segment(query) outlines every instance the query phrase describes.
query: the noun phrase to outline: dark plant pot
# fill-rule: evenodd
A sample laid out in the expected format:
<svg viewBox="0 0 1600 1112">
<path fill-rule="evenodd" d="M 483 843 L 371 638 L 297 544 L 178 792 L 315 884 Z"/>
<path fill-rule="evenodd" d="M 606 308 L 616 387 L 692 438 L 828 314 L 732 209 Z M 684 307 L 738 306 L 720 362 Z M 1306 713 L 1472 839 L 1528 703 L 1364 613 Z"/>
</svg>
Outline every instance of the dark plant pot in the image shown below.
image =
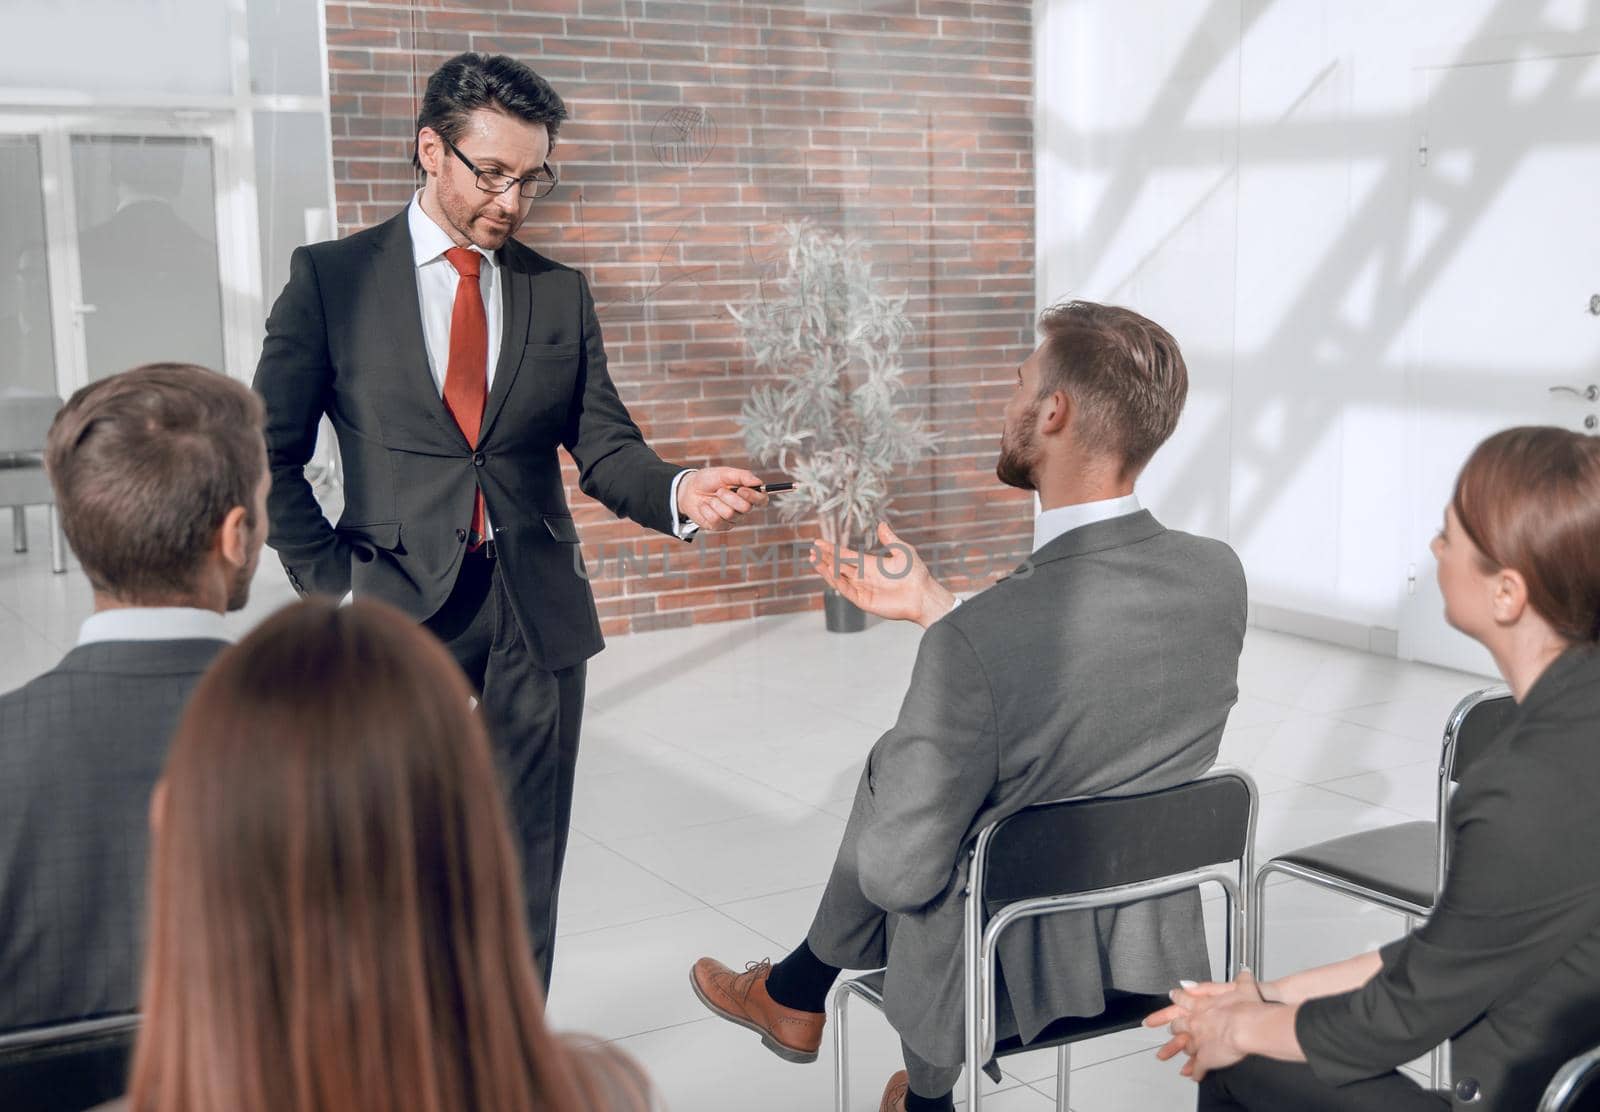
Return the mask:
<svg viewBox="0 0 1600 1112">
<path fill-rule="evenodd" d="M 866 625 L 866 613 L 836 591 L 829 589 L 824 589 L 824 605 L 826 629 L 830 632 L 839 633 L 852 633 L 864 631 Z"/>
</svg>

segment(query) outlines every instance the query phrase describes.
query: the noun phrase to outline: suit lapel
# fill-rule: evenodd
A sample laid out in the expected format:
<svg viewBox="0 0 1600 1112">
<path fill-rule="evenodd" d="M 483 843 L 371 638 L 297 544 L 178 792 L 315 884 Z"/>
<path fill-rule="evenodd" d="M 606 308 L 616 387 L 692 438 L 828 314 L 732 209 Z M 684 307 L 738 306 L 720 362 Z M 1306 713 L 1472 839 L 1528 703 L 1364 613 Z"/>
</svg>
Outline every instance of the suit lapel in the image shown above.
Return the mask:
<svg viewBox="0 0 1600 1112">
<path fill-rule="evenodd" d="M 452 442 L 467 447 L 464 435 L 445 405 L 429 364 L 425 335 L 423 330 L 407 209 L 389 221 L 387 233 L 376 244 L 376 292 L 390 326 L 385 341 L 393 347 L 393 364 L 402 368 L 407 390 L 419 396 L 423 408 Z"/>
<path fill-rule="evenodd" d="M 484 443 L 513 386 L 522 362 L 522 355 L 529 329 L 531 310 L 531 278 L 510 241 L 497 254 L 497 263 L 500 267 L 502 331 L 499 355 L 479 434 L 479 444 Z"/>
</svg>

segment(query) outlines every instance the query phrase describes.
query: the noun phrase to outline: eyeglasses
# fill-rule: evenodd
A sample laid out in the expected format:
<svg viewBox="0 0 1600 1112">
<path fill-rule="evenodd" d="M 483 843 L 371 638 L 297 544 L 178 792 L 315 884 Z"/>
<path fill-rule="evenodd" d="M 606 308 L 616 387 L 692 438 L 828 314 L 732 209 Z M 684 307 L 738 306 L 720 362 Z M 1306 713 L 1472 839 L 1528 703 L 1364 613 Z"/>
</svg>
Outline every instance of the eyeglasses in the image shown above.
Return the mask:
<svg viewBox="0 0 1600 1112">
<path fill-rule="evenodd" d="M 460 151 L 452 142 L 441 135 L 441 140 L 454 155 L 475 175 L 477 187 L 484 192 L 494 194 L 503 194 L 515 187 L 519 187 L 519 196 L 524 199 L 539 199 L 549 195 L 558 183 L 559 177 L 556 168 L 547 161 L 533 174 L 520 178 L 503 173 L 481 170 Z"/>
</svg>

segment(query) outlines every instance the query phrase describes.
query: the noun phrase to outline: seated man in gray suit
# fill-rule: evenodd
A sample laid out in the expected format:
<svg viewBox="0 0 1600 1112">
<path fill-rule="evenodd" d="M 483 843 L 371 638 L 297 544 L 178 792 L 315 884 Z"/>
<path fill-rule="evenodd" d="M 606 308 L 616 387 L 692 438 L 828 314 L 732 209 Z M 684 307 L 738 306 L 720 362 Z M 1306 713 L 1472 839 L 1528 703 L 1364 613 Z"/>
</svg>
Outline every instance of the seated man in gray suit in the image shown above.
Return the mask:
<svg viewBox="0 0 1600 1112">
<path fill-rule="evenodd" d="M 223 614 L 243 607 L 266 533 L 268 484 L 261 403 L 247 387 L 212 371 L 190 365 L 152 364 L 93 383 L 75 393 L 59 412 L 48 435 L 45 460 L 66 535 L 94 591 L 94 613 L 82 624 L 76 645 L 56 666 L 0 701 L 0 1032 L 137 1009 L 149 798 L 164 764 L 170 736 L 193 685 L 225 643 Z"/>
<path fill-rule="evenodd" d="M 889 1080 L 883 1110 L 950 1109 L 962 1058 L 962 898 L 965 852 L 979 829 L 1030 804 L 1067 797 L 1134 793 L 1187 782 L 1212 766 L 1232 703 L 1247 609 L 1240 561 L 1226 544 L 1165 529 L 1137 502 L 1134 481 L 1177 422 L 1187 393 L 1187 372 L 1176 341 L 1158 325 L 1126 309 L 1075 301 L 1049 310 L 1041 318 L 1042 345 L 1022 364 L 1006 413 L 997 473 L 1002 482 L 1040 494 L 1032 555 L 1019 571 L 961 605 L 883 525 L 879 539 L 901 551 L 889 562 L 818 549 L 813 556 L 825 580 L 872 613 L 916 621 L 926 629 L 898 720 L 869 753 L 838 856 L 806 940 L 780 964 L 753 963 L 742 973 L 705 957 L 692 970 L 693 990 L 717 1015 L 760 1033 L 765 1046 L 789 1061 L 812 1062 L 820 1045 L 826 996 L 841 968 L 885 968 L 884 1011 L 902 1040 L 907 1070 Z M 1161 993 L 1209 970 L 1198 894 L 1193 891 L 1115 909 L 1036 921 L 1001 944 L 1001 1033 L 1034 1037 L 1057 1017 L 1099 1014 L 1107 991 Z"/>
</svg>

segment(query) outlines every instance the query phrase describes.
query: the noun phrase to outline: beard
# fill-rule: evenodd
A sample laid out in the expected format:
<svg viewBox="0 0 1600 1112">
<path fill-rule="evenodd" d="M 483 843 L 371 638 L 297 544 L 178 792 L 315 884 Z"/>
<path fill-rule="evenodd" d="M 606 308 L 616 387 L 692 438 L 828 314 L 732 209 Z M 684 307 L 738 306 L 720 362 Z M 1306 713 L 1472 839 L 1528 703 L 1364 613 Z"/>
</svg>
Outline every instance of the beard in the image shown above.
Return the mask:
<svg viewBox="0 0 1600 1112">
<path fill-rule="evenodd" d="M 1014 427 L 1009 426 L 1003 431 L 999 458 L 996 467 L 997 478 L 1006 485 L 1028 491 L 1036 490 L 1033 473 L 1038 461 L 1038 452 L 1033 430 L 1039 403 L 1033 403 L 1021 416 Z"/>
<path fill-rule="evenodd" d="M 471 243 L 487 251 L 495 251 L 515 234 L 521 223 L 512 217 L 507 225 L 500 222 L 506 219 L 504 213 L 482 205 L 485 194 L 475 189 L 470 193 L 460 192 L 447 181 L 441 181 L 437 195 L 440 207 L 451 226 Z"/>
<path fill-rule="evenodd" d="M 231 613 L 243 609 L 248 603 L 252 583 L 258 560 L 253 559 L 238 570 L 230 584 L 226 604 L 226 610 Z"/>
</svg>

